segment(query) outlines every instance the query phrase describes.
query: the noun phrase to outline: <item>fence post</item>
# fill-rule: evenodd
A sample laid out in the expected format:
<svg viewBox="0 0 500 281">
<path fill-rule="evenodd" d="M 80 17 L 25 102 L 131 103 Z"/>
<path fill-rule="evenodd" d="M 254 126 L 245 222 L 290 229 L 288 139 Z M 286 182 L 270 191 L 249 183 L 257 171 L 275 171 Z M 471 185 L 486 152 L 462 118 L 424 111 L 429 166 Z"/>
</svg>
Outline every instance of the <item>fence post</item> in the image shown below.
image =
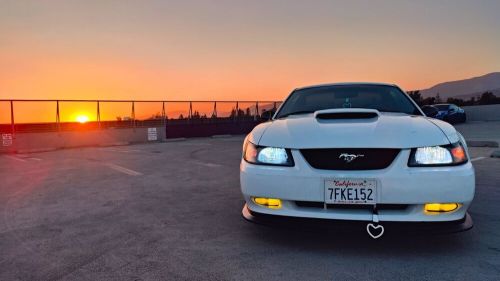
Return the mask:
<svg viewBox="0 0 500 281">
<path fill-rule="evenodd" d="M 256 105 L 256 110 L 254 118 L 254 121 L 256 121 L 259 115 L 259 103 L 257 100 Z"/>
<path fill-rule="evenodd" d="M 132 122 L 134 130 L 134 132 L 136 127 L 135 112 L 135 103 L 136 102 L 132 101 L 132 112 L 131 114 Z"/>
<path fill-rule="evenodd" d="M 56 118 L 57 128 L 60 133 L 60 115 L 59 100 L 57 100 L 56 103 Z"/>
<path fill-rule="evenodd" d="M 162 105 L 162 114 L 161 112 L 162 120 L 162 126 L 165 127 L 166 125 L 166 116 L 165 103 L 163 100 Z"/>
<path fill-rule="evenodd" d="M 11 99 L 10 103 L 11 123 L 11 133 L 14 138 L 15 132 L 15 126 L 14 113 L 14 109 L 13 102 Z"/>
<path fill-rule="evenodd" d="M 212 116 L 212 118 L 217 118 L 217 101 L 214 101 L 214 106 Z"/>
<path fill-rule="evenodd" d="M 239 103 L 237 100 L 236 105 L 236 113 L 234 118 L 236 119 L 234 120 L 238 120 L 239 112 Z"/>
<path fill-rule="evenodd" d="M 188 119 L 189 123 L 191 121 L 193 112 L 192 111 L 192 103 L 190 100 L 189 105 Z"/>
<path fill-rule="evenodd" d="M 97 101 L 97 116 L 98 128 L 101 129 L 100 110 L 100 103 L 101 102 Z"/>
</svg>

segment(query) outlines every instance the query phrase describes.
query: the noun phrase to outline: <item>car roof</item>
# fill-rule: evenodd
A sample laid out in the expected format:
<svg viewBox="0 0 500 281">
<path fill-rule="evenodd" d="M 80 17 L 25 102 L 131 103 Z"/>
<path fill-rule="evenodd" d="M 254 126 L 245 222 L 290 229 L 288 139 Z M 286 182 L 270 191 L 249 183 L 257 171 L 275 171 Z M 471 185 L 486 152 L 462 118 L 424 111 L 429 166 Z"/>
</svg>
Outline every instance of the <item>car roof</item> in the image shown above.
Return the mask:
<svg viewBox="0 0 500 281">
<path fill-rule="evenodd" d="M 449 106 L 453 104 L 445 103 L 441 103 L 439 104 L 433 104 L 433 106 L 444 105 L 445 106 Z"/>
<path fill-rule="evenodd" d="M 296 90 L 300 90 L 307 89 L 324 87 L 335 86 L 362 86 L 366 85 L 370 86 L 390 86 L 397 87 L 397 85 L 388 83 L 370 82 L 344 82 L 340 83 L 329 83 L 313 85 L 305 86 L 294 89 Z"/>
</svg>

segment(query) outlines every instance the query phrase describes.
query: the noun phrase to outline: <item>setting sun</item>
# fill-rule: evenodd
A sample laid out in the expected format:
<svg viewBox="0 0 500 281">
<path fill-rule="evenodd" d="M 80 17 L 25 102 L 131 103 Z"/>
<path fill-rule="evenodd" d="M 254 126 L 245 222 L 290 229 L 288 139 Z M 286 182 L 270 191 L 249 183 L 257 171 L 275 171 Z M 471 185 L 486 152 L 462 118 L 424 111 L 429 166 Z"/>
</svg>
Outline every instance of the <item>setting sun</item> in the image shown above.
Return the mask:
<svg viewBox="0 0 500 281">
<path fill-rule="evenodd" d="M 89 117 L 85 115 L 80 115 L 76 117 L 76 119 L 79 123 L 83 124 L 89 121 Z"/>
</svg>

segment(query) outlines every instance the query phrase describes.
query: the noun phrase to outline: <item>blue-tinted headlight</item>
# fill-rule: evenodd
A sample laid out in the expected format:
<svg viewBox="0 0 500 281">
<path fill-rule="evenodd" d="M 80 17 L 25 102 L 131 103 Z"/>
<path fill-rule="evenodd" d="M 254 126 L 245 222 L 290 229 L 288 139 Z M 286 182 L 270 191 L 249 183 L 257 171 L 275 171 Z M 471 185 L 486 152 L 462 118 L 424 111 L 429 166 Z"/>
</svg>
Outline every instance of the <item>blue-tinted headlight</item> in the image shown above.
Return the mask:
<svg viewBox="0 0 500 281">
<path fill-rule="evenodd" d="M 412 167 L 425 166 L 450 166 L 463 164 L 468 161 L 466 153 L 464 147 L 459 143 L 448 145 L 443 146 L 421 147 L 412 149 L 408 163 L 408 166 Z"/>
<path fill-rule="evenodd" d="M 248 141 L 245 145 L 243 156 L 245 161 L 254 164 L 268 165 L 289 166 L 294 166 L 293 158 L 289 149 L 274 147 L 270 147 L 258 146 Z"/>
</svg>

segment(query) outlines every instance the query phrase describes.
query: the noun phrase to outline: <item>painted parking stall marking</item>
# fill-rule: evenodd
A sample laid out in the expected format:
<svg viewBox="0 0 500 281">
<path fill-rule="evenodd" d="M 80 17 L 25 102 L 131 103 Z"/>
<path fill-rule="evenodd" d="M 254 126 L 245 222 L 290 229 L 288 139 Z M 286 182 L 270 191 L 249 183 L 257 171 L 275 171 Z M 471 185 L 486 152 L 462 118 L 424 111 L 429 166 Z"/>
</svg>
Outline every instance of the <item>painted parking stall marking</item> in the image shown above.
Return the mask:
<svg viewBox="0 0 500 281">
<path fill-rule="evenodd" d="M 135 176 L 139 176 L 143 175 L 143 174 L 137 171 L 132 170 L 112 163 L 106 163 L 105 165 L 110 168 L 114 170 L 128 175 Z"/>
<path fill-rule="evenodd" d="M 196 160 L 195 160 L 191 161 L 191 162 L 198 165 L 206 166 L 204 167 L 216 168 L 220 167 L 223 165 L 208 162 L 204 162 Z"/>
<path fill-rule="evenodd" d="M 43 159 L 35 157 L 24 156 L 22 155 L 17 156 L 9 155 L 3 155 L 3 157 L 20 162 L 22 162 L 26 163 L 35 161 L 39 162 L 44 160 Z"/>
<path fill-rule="evenodd" d="M 470 161 L 472 162 L 480 160 L 487 158 L 488 157 L 475 157 L 477 158 L 472 158 Z"/>
<path fill-rule="evenodd" d="M 34 157 L 32 157 L 28 158 L 28 159 L 36 161 L 42 161 L 42 159 Z"/>
<path fill-rule="evenodd" d="M 144 152 L 143 150 L 135 149 L 122 149 L 108 148 L 104 148 L 100 150 L 103 150 L 101 151 L 112 152 L 128 153 L 135 152 Z"/>
<path fill-rule="evenodd" d="M 4 155 L 5 158 L 6 156 L 6 158 L 21 162 L 27 162 L 26 160 L 15 156 L 8 155 Z"/>
</svg>

